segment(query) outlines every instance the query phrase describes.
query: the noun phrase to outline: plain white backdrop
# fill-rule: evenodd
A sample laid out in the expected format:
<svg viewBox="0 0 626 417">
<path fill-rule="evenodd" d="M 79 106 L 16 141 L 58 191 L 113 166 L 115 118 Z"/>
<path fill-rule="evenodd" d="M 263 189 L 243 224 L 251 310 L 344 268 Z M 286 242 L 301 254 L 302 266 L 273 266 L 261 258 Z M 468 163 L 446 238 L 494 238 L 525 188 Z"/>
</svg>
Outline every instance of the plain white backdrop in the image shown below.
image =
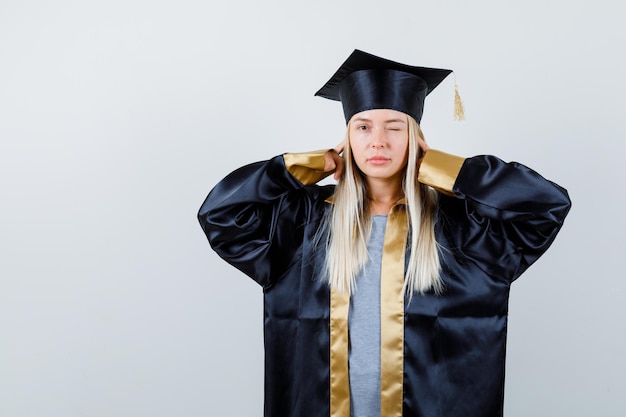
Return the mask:
<svg viewBox="0 0 626 417">
<path fill-rule="evenodd" d="M 0 417 L 262 416 L 263 387 L 262 292 L 252 281 L 220 260 L 211 250 L 196 220 L 196 212 L 212 185 L 237 166 L 283 153 L 332 147 L 342 139 L 345 126 L 340 104 L 312 96 L 355 47 L 406 64 L 454 68 L 468 118 L 462 123 L 452 121 L 453 81 L 451 77 L 428 97 L 422 126 L 432 147 L 465 156 L 486 153 L 525 163 L 569 190 L 574 207 L 552 249 L 513 285 L 510 306 L 505 416 L 626 416 L 626 387 L 626 320 L 624 156 L 626 152 L 624 45 L 626 36 L 618 1 L 532 0 L 521 2 L 484 1 L 261 1 L 133 0 L 83 1 L 1 0 L 0 11 Z"/>
</svg>

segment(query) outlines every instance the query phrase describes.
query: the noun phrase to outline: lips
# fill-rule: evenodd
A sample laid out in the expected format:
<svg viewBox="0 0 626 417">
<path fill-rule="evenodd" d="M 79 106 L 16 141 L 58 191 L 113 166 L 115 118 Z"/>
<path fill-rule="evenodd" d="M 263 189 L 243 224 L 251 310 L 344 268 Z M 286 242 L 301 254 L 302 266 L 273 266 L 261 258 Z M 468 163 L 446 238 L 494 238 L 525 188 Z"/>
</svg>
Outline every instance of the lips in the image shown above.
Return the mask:
<svg viewBox="0 0 626 417">
<path fill-rule="evenodd" d="M 386 163 L 391 160 L 390 159 L 382 156 L 374 156 L 372 157 L 367 159 L 368 162 L 375 165 L 381 165 Z"/>
</svg>

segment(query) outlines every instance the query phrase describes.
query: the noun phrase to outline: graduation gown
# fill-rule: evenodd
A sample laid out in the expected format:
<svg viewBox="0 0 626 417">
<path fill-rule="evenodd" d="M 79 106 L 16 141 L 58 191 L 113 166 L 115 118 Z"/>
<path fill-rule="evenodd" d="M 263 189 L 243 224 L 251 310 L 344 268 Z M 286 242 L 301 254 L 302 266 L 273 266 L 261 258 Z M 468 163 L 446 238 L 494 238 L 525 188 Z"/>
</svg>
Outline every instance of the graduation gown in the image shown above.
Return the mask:
<svg viewBox="0 0 626 417">
<path fill-rule="evenodd" d="M 493 156 L 478 156 L 466 159 L 430 149 L 420 166 L 419 181 L 440 191 L 435 236 L 441 247 L 442 279 L 446 289 L 442 295 L 415 294 L 409 304 L 401 290 L 406 250 L 406 226 L 403 230 L 404 206 L 398 203 L 390 213 L 385 238 L 381 284 L 396 282 L 381 292 L 381 414 L 385 417 L 501 417 L 503 408 L 508 297 L 511 282 L 524 272 L 553 242 L 571 205 L 566 190 L 519 163 L 506 163 Z M 314 185 L 323 177 L 323 151 L 303 154 L 286 154 L 240 168 L 219 182 L 204 201 L 197 217 L 213 249 L 225 260 L 259 283 L 264 293 L 265 393 L 265 417 L 349 417 L 349 403 L 347 311 L 349 300 L 329 289 L 323 267 L 326 236 L 320 226 L 327 214 L 334 187 Z"/>
</svg>

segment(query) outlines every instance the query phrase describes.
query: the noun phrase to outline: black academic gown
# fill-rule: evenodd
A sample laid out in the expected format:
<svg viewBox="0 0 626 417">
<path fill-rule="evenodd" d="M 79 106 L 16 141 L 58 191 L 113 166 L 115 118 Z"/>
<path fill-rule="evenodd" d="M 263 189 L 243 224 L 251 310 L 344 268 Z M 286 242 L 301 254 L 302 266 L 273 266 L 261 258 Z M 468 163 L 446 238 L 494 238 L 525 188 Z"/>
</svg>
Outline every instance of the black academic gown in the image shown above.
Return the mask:
<svg viewBox="0 0 626 417">
<path fill-rule="evenodd" d="M 453 172 L 450 185 L 429 183 L 440 191 L 436 237 L 441 246 L 442 276 L 445 287 L 444 295 L 415 295 L 404 311 L 404 360 L 401 413 L 406 417 L 501 417 L 503 406 L 508 301 L 510 284 L 535 261 L 552 243 L 570 207 L 567 191 L 523 165 L 504 162 L 494 156 L 479 156 L 463 160 L 459 170 Z M 333 193 L 333 186 L 307 185 L 322 176 L 302 174 L 303 166 L 286 165 L 284 155 L 249 165 L 232 172 L 212 190 L 199 211 L 199 219 L 213 249 L 224 259 L 260 284 L 264 294 L 265 379 L 265 417 L 330 417 L 329 289 L 323 271 L 325 237 L 320 235 L 320 225 L 330 206 L 327 200 Z M 437 153 L 430 150 L 419 171 L 430 169 L 429 155 Z M 316 169 L 324 165 L 321 156 L 315 156 Z"/>
</svg>

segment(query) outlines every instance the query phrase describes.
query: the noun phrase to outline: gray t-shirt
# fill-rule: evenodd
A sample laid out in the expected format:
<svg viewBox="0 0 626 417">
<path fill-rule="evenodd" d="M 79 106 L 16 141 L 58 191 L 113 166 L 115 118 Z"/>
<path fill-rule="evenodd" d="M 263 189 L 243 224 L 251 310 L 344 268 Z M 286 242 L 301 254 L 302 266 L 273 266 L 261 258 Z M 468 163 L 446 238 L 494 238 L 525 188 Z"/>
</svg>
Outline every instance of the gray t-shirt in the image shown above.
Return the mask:
<svg viewBox="0 0 626 417">
<path fill-rule="evenodd" d="M 368 246 L 369 259 L 356 279 L 356 288 L 351 297 L 349 315 L 349 337 L 350 341 L 349 356 L 349 369 L 351 404 L 351 417 L 380 417 L 380 302 L 381 292 L 380 288 L 382 253 L 387 216 L 381 215 L 372 216 L 372 228 Z"/>
</svg>

